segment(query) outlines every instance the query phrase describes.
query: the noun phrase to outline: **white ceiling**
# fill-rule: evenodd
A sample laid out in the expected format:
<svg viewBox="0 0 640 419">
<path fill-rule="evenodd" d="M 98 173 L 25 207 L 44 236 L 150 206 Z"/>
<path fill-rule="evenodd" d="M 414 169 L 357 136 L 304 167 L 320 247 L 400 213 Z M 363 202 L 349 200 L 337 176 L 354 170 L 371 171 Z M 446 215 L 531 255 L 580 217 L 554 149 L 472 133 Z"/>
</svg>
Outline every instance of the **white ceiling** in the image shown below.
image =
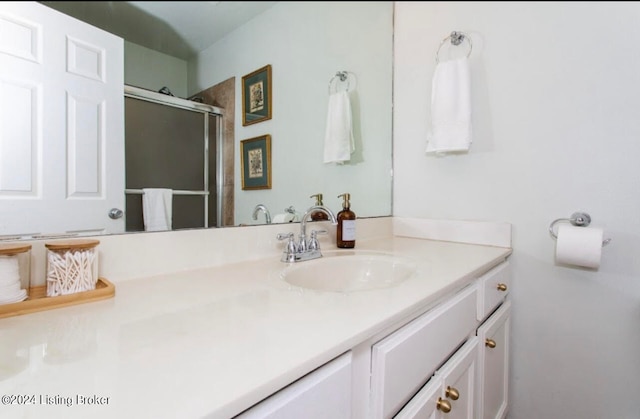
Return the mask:
<svg viewBox="0 0 640 419">
<path fill-rule="evenodd" d="M 104 2 L 98 1 L 78 2 L 72 1 L 64 2 L 56 1 L 50 2 L 44 1 L 43 4 L 115 34 L 129 41 L 185 60 L 194 54 L 205 49 L 239 26 L 245 23 L 274 5 L 278 2 L 242 1 L 162 1 Z"/>
</svg>

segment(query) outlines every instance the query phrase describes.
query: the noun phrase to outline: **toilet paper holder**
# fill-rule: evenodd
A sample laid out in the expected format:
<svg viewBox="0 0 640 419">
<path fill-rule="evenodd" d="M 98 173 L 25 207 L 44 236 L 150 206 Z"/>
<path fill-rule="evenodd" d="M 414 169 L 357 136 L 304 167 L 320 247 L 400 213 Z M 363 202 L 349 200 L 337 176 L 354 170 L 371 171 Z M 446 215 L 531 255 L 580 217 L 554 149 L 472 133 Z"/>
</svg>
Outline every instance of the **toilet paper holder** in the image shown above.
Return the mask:
<svg viewBox="0 0 640 419">
<path fill-rule="evenodd" d="M 572 225 L 580 227 L 588 227 L 591 222 L 591 218 L 589 214 L 584 212 L 574 212 L 571 216 L 571 218 L 560 218 L 555 220 L 551 223 L 549 227 L 549 231 L 554 240 L 557 240 L 557 235 L 554 231 L 554 226 L 559 222 L 570 222 Z M 603 240 L 602 245 L 603 247 L 610 243 L 611 239 L 607 238 L 608 239 Z"/>
</svg>

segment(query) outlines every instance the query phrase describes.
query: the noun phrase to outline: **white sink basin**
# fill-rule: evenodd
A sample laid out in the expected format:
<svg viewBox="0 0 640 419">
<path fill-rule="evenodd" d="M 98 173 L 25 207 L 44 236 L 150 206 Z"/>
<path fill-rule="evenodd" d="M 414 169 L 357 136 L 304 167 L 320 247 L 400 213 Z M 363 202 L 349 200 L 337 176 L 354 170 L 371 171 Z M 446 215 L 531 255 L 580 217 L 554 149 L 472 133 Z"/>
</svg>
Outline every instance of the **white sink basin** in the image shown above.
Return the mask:
<svg viewBox="0 0 640 419">
<path fill-rule="evenodd" d="M 292 264 L 283 269 L 280 273 L 280 278 L 289 284 L 297 287 L 321 291 L 340 292 L 353 292 L 392 287 L 410 277 L 416 270 L 416 264 L 408 259 L 384 253 L 368 252 L 338 252 L 334 254 L 326 254 L 321 258 Z"/>
</svg>

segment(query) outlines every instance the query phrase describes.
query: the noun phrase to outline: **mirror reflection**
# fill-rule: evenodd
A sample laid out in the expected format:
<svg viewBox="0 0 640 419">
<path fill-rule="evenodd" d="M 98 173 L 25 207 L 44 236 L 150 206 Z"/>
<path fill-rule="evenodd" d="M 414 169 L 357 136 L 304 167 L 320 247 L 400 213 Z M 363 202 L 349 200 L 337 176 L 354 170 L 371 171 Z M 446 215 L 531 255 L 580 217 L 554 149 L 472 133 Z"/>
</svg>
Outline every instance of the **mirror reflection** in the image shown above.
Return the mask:
<svg viewBox="0 0 640 419">
<path fill-rule="evenodd" d="M 350 193 L 353 211 L 360 217 L 391 215 L 392 25 L 392 2 L 42 2 L 48 6 L 124 38 L 124 84 L 147 91 L 148 95 L 177 103 L 181 101 L 212 106 L 205 119 L 219 112 L 220 117 L 208 123 L 212 133 L 220 136 L 195 145 L 182 142 L 161 148 L 170 151 L 133 186 L 125 179 L 127 190 L 158 189 L 187 190 L 173 181 L 184 175 L 178 171 L 198 165 L 195 176 L 202 182 L 188 190 L 209 190 L 209 201 L 205 210 L 201 197 L 185 196 L 194 205 L 178 203 L 174 195 L 172 211 L 180 212 L 182 206 L 188 207 L 186 222 L 176 224 L 172 229 L 205 227 L 199 219 L 208 218 L 207 227 L 264 224 L 268 222 L 295 222 L 322 194 L 323 204 L 337 213 L 341 208 L 340 194 Z M 353 152 L 345 163 L 325 163 L 324 156 L 330 93 L 347 90 L 352 116 Z M 268 65 L 272 67 L 272 118 L 258 123 L 243 126 L 243 77 Z M 267 135 L 271 138 L 269 168 L 272 179 L 270 189 L 242 189 L 241 141 Z M 126 231 L 142 231 L 142 199 L 139 195 L 135 204 L 128 203 L 123 215 L 127 222 Z M 75 230 L 67 224 L 61 229 L 61 214 L 51 217 L 52 224 L 33 232 L 2 230 L 0 235 L 28 233 L 57 234 Z M 144 122 L 135 131 L 154 131 L 140 154 L 142 160 L 157 148 L 148 145 L 162 128 L 163 117 Z M 208 160 L 172 165 L 171 157 L 190 149 L 199 152 L 208 146 Z M 337 73 L 349 74 L 345 81 L 335 80 Z M 236 16 L 237 23 L 226 23 L 227 15 Z M 109 228 L 107 221 L 103 233 L 121 233 Z M 207 164 L 209 173 L 208 179 L 201 172 Z M 131 134 L 126 134 L 125 141 L 128 151 Z M 92 15 L 90 11 L 99 6 L 103 9 Z M 182 30 L 184 26 L 203 35 Z M 127 178 L 131 176 L 127 156 Z M 196 44 L 192 38 L 207 44 Z"/>
</svg>

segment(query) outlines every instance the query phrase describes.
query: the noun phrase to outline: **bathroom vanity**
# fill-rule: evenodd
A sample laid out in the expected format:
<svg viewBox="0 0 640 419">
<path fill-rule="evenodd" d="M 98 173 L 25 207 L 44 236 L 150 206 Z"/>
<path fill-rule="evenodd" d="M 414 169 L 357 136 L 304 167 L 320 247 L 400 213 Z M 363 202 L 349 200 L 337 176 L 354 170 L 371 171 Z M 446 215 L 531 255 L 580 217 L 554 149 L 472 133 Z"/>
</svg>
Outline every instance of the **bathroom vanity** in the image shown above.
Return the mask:
<svg viewBox="0 0 640 419">
<path fill-rule="evenodd" d="M 117 287 L 113 299 L 0 320 L 0 394 L 36 396 L 35 403 L 0 405 L 1 417 L 150 417 L 159 418 L 194 417 L 353 418 L 422 417 L 422 412 L 432 411 L 437 418 L 450 408 L 445 417 L 484 418 L 503 417 L 507 402 L 507 383 L 510 273 L 508 260 L 511 250 L 504 241 L 476 243 L 444 241 L 444 237 L 421 233 L 421 228 L 403 228 L 402 220 L 360 220 L 358 248 L 337 250 L 324 242 L 323 257 L 317 261 L 319 271 L 324 260 L 329 271 L 333 258 L 372 254 L 413 262 L 411 274 L 392 284 L 371 289 L 331 291 L 290 284 L 281 277 L 292 265 L 280 261 L 282 243 L 275 240 L 276 231 L 297 226 L 274 226 L 237 230 L 225 244 L 245 241 L 248 234 L 270 249 L 262 257 L 123 280 L 105 274 Z M 126 255 L 143 248 L 137 240 L 154 241 L 154 258 L 160 265 L 163 253 L 176 254 L 182 240 L 206 244 L 208 235 L 229 234 L 226 230 L 159 234 L 154 237 L 104 237 L 101 241 L 102 263 L 128 264 L 116 248 Z M 157 239 L 171 236 L 164 250 Z M 89 404 L 82 400 L 104 401 Z"/>
<path fill-rule="evenodd" d="M 508 402 L 509 323 L 511 302 L 507 298 L 510 285 L 509 262 L 503 261 L 483 275 L 473 280 L 461 290 L 440 299 L 423 313 L 394 325 L 322 366 L 241 414 L 239 418 L 372 418 L 433 418 L 446 417 L 474 419 L 502 418 L 506 415 Z"/>
</svg>

